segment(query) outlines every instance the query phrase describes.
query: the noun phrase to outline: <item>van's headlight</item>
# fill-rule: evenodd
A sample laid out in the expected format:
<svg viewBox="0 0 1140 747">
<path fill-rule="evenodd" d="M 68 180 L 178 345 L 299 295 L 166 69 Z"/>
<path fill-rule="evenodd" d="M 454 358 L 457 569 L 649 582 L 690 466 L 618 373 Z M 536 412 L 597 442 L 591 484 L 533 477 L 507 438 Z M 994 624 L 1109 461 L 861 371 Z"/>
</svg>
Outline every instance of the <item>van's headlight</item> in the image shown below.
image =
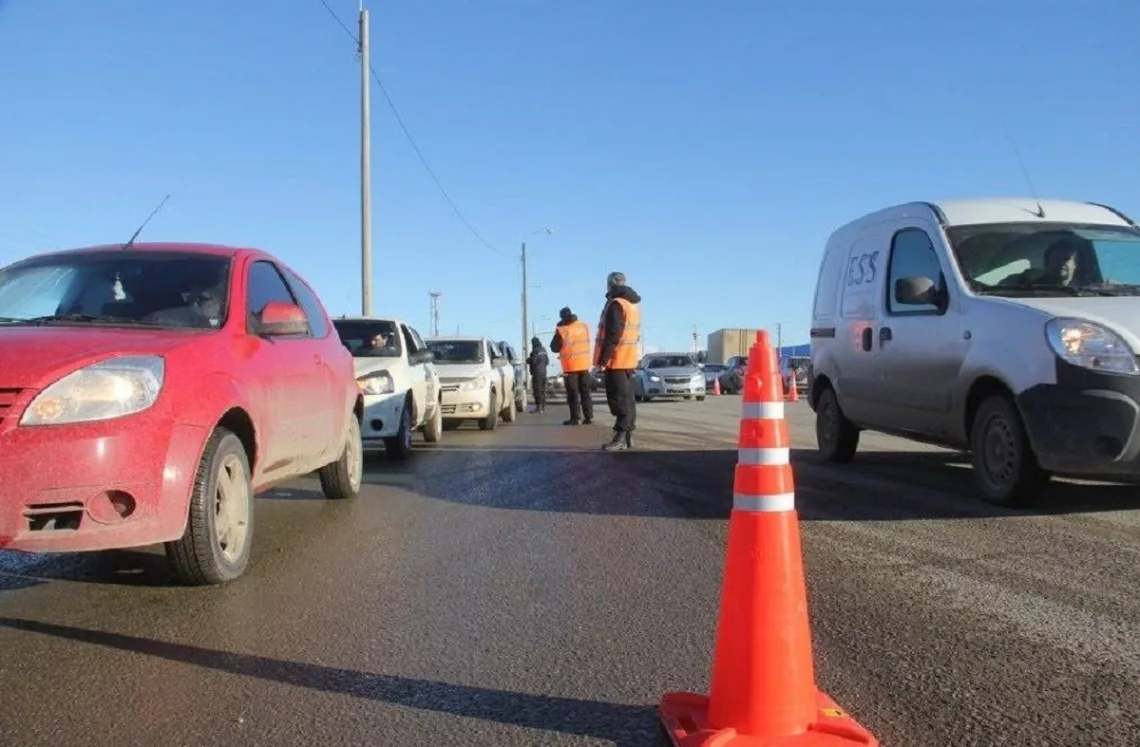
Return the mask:
<svg viewBox="0 0 1140 747">
<path fill-rule="evenodd" d="M 1134 352 L 1120 336 L 1100 325 L 1084 320 L 1072 318 L 1056 318 L 1046 324 L 1046 337 L 1051 347 L 1058 356 L 1071 364 L 1094 370 L 1128 374 L 1140 373 Z"/>
<path fill-rule="evenodd" d="M 164 383 L 165 363 L 161 356 L 123 356 L 102 361 L 70 373 L 41 391 L 29 404 L 20 420 L 21 426 L 60 425 L 105 420 L 138 413 L 151 407 L 156 401 Z"/>
<path fill-rule="evenodd" d="M 394 381 L 390 374 L 386 371 L 380 371 L 371 373 L 357 379 L 358 386 L 362 392 L 367 395 L 378 395 L 394 392 Z"/>
</svg>

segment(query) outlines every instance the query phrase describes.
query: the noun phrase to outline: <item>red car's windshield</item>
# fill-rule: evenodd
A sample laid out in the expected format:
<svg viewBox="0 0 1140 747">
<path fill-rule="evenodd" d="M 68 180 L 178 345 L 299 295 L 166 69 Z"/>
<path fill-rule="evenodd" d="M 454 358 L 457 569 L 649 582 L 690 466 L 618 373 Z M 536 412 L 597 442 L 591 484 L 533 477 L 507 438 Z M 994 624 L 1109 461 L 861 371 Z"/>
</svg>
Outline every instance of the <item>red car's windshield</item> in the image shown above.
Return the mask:
<svg viewBox="0 0 1140 747">
<path fill-rule="evenodd" d="M 229 303 L 229 273 L 231 261 L 229 257 L 187 252 L 136 252 L 128 250 L 101 250 L 41 257 L 17 263 L 0 270 L 0 320 L 7 324 L 22 323 L 113 324 L 215 329 L 224 323 Z"/>
</svg>

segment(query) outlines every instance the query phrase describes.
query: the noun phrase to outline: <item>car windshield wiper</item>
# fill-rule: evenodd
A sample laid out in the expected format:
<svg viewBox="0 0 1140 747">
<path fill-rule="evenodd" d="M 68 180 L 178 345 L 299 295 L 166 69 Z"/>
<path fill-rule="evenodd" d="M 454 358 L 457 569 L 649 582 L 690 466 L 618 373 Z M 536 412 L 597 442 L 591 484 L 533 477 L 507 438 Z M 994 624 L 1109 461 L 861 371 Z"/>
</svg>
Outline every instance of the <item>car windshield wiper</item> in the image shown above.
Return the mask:
<svg viewBox="0 0 1140 747">
<path fill-rule="evenodd" d="M 160 322 L 152 321 L 120 316 L 73 313 L 69 314 L 62 314 L 48 315 L 19 320 L 23 323 L 36 324 L 44 324 L 54 322 L 78 322 L 105 323 L 125 325 L 152 326 L 165 326 Z"/>
</svg>

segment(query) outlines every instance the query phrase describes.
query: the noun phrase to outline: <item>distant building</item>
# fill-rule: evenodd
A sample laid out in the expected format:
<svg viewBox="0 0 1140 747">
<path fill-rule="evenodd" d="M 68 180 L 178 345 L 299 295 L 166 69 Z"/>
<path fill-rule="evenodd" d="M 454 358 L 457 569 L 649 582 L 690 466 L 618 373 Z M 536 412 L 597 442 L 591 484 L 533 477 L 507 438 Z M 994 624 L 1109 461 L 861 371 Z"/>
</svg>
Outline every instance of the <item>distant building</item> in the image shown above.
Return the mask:
<svg viewBox="0 0 1140 747">
<path fill-rule="evenodd" d="M 723 328 L 708 335 L 707 358 L 707 363 L 722 364 L 734 356 L 747 356 L 752 345 L 756 338 L 757 329 L 733 328 Z M 810 344 L 782 346 L 779 351 L 780 357 L 793 356 L 805 356 L 810 355 Z"/>
<path fill-rule="evenodd" d="M 707 354 L 707 362 L 717 364 L 723 364 L 730 358 L 737 355 L 747 356 L 756 336 L 757 329 L 726 329 L 718 329 L 708 335 Z"/>
</svg>

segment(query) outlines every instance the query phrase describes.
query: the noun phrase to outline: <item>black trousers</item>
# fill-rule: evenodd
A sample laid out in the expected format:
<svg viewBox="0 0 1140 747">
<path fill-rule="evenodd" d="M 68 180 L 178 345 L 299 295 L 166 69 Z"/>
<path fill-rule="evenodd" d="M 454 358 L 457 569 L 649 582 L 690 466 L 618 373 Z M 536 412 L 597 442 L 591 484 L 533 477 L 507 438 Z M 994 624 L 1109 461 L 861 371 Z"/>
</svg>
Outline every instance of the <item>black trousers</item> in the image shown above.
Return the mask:
<svg viewBox="0 0 1140 747">
<path fill-rule="evenodd" d="M 635 430 L 636 414 L 635 391 L 633 380 L 633 369 L 606 369 L 604 377 L 607 399 L 610 411 L 615 416 L 614 431 L 619 432 L 631 432 Z"/>
<path fill-rule="evenodd" d="M 546 372 L 538 375 L 531 374 L 532 393 L 536 408 L 545 408 L 546 404 L 546 396 L 547 376 Z"/>
<path fill-rule="evenodd" d="M 564 373 L 564 379 L 566 394 L 572 420 L 593 420 L 593 404 L 590 389 L 591 381 L 588 371 Z"/>
</svg>

